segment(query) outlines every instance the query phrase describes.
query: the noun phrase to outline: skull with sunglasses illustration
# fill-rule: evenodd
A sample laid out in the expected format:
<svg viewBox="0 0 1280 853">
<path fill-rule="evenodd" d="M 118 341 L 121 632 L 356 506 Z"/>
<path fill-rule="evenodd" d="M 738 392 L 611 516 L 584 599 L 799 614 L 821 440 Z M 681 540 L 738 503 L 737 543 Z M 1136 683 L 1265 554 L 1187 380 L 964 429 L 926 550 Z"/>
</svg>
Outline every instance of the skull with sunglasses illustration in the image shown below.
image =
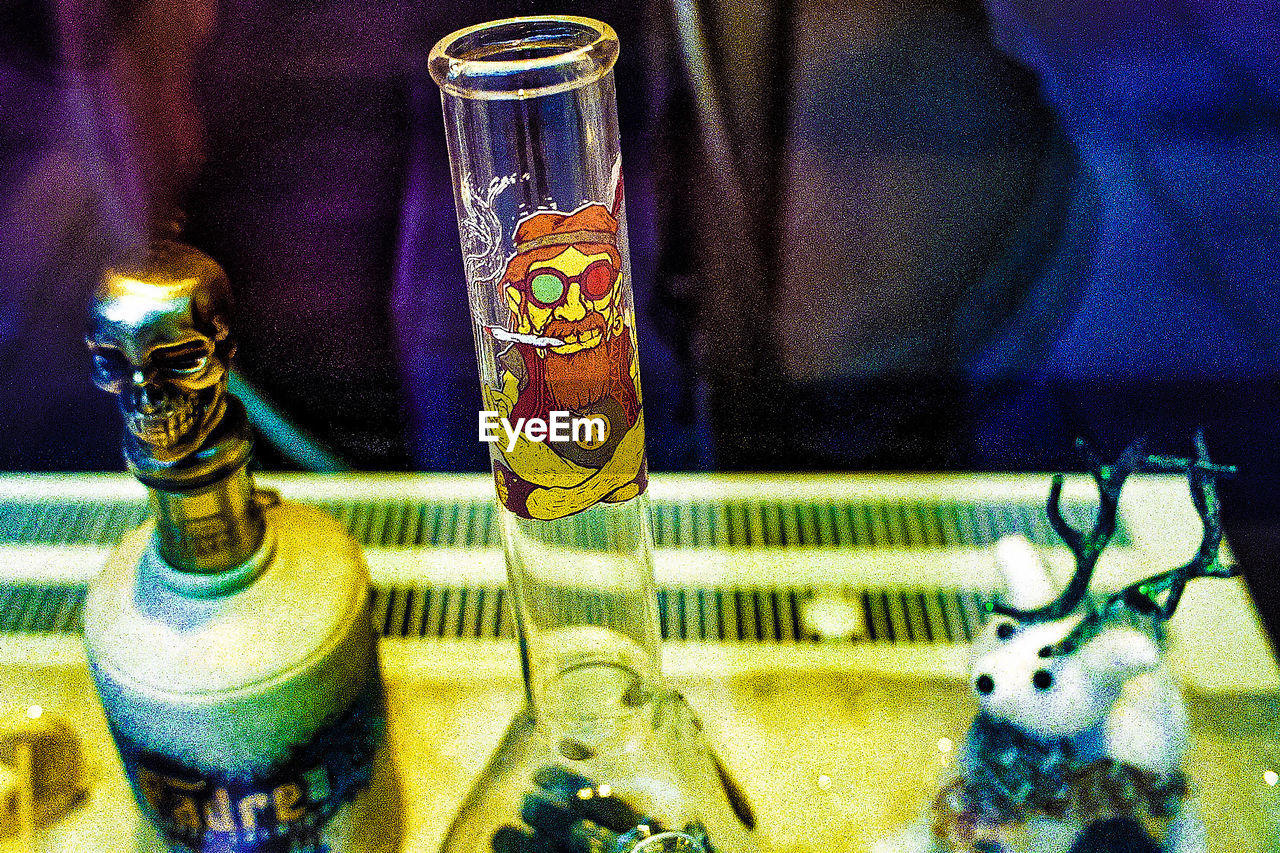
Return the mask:
<svg viewBox="0 0 1280 853">
<path fill-rule="evenodd" d="M 600 502 L 626 500 L 644 490 L 646 481 L 641 404 L 634 336 L 634 317 L 623 282 L 623 263 L 617 244 L 619 223 L 604 205 L 591 203 L 571 213 L 541 211 L 522 220 L 515 230 L 515 250 L 499 283 L 510 315 L 511 330 L 522 337 L 499 354 L 503 387 L 493 405 L 514 423 L 520 418 L 548 419 L 554 410 L 603 422 L 605 429 L 567 440 L 519 441 L 514 450 L 492 444 L 500 497 L 515 513 L 532 518 L 559 518 Z"/>
</svg>

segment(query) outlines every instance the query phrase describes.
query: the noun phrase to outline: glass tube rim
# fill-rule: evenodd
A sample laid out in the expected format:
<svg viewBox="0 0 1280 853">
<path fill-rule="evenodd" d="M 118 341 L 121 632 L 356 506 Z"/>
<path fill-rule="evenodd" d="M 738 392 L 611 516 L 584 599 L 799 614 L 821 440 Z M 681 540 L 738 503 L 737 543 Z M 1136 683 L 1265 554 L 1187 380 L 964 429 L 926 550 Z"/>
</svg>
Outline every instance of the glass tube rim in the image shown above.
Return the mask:
<svg viewBox="0 0 1280 853">
<path fill-rule="evenodd" d="M 486 100 L 518 100 L 554 94 L 588 85 L 602 78 L 612 70 L 619 52 L 618 36 L 609 24 L 593 18 L 569 15 L 536 15 L 505 18 L 486 22 L 454 31 L 437 42 L 429 53 L 428 67 L 432 77 L 445 94 L 463 98 Z M 551 55 L 512 59 L 493 59 L 458 55 L 459 45 L 478 36 L 500 32 L 505 29 L 567 25 L 579 28 L 590 40 Z M 534 78 L 536 85 L 521 85 L 520 81 Z M 544 80 L 536 80 L 538 74 L 544 75 Z"/>
</svg>

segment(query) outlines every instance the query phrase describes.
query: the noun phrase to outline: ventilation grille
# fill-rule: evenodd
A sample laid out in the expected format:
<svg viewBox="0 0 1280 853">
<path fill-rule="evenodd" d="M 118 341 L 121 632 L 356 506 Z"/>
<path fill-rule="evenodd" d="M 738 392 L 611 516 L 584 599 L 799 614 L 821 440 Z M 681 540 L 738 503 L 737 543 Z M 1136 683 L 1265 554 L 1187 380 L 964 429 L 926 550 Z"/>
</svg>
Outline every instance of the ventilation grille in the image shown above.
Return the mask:
<svg viewBox="0 0 1280 853">
<path fill-rule="evenodd" d="M 832 591 L 793 587 L 718 588 L 679 587 L 658 590 L 658 607 L 662 639 L 773 644 L 815 642 L 821 638 L 806 626 L 802 615 L 809 601 L 817 595 L 833 595 Z M 375 627 L 383 637 L 498 639 L 516 636 L 507 588 L 500 586 L 396 586 L 376 586 L 373 591 L 372 615 Z M 875 643 L 969 643 L 982 624 L 986 596 L 969 590 L 881 588 L 841 590 L 838 598 L 861 609 L 864 631 L 858 639 Z M 0 633 L 81 633 L 85 586 L 78 584 L 54 585 L 0 584 Z"/>
<path fill-rule="evenodd" d="M 0 584 L 0 633 L 79 633 L 83 631 L 83 608 L 86 591 L 85 585 L 41 584 Z"/>
<path fill-rule="evenodd" d="M 941 549 L 986 547 L 1005 534 L 1019 532 L 1041 545 L 1059 544 L 1040 503 L 737 500 L 733 501 L 654 501 L 650 504 L 655 543 L 661 548 L 896 548 Z M 982 594 L 966 590 L 888 588 L 831 590 L 794 587 L 680 588 L 659 590 L 658 607 L 663 638 L 679 640 L 775 643 L 816 641 L 801 617 L 814 595 L 836 596 L 862 614 L 862 639 L 876 643 L 967 643 L 982 622 Z M 499 547 L 499 527 L 492 501 L 352 501 L 312 503 L 340 520 L 359 543 L 378 548 Z M 516 634 L 506 588 L 499 586 L 405 586 L 376 587 L 372 614 L 379 631 L 387 637 L 460 638 L 504 638 Z M 0 543 L 109 546 L 146 519 L 147 505 L 136 501 L 94 502 L 51 501 L 47 502 L 0 502 Z M 82 630 L 83 585 L 0 584 L 0 632 L 76 633 Z M 549 606 L 573 611 L 579 621 L 592 612 L 609 613 L 608 602 L 583 602 L 581 591 L 567 591 Z M 1063 508 L 1068 520 L 1082 528 L 1093 513 L 1093 505 L 1076 501 Z M 1120 546 L 1131 542 L 1122 523 L 1112 541 Z"/>
<path fill-rule="evenodd" d="M 947 548 L 986 547 L 1007 533 L 1020 532 L 1039 545 L 1055 545 L 1060 541 L 1048 525 L 1042 503 L 838 501 L 814 502 L 766 500 L 740 501 L 655 501 L 650 504 L 655 545 L 665 548 L 736 547 Z M 365 547 L 499 547 L 500 533 L 493 502 L 389 501 L 331 501 L 312 504 L 344 522 L 353 537 Z M 142 523 L 148 512 L 145 502 L 0 502 L 0 543 L 112 546 L 124 533 Z M 1093 504 L 1077 502 L 1065 505 L 1063 514 L 1081 528 L 1094 512 Z M 1130 544 L 1123 522 L 1112 541 L 1115 546 Z"/>
</svg>

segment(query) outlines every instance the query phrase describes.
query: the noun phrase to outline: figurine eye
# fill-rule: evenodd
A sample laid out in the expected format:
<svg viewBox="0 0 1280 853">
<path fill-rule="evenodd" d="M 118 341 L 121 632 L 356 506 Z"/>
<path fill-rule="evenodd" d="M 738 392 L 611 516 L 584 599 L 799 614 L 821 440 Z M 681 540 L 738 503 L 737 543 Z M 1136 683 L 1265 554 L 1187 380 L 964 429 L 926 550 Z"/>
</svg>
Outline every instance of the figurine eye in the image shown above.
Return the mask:
<svg viewBox="0 0 1280 853">
<path fill-rule="evenodd" d="M 94 369 L 98 376 L 105 381 L 115 381 L 125 376 L 131 371 L 131 367 L 121 352 L 111 347 L 96 347 L 92 353 Z"/>
<path fill-rule="evenodd" d="M 209 359 L 209 353 L 206 347 L 197 344 L 192 346 L 183 346 L 156 351 L 152 355 L 152 360 L 157 368 L 172 374 L 191 374 L 201 371 L 207 366 Z"/>
<path fill-rule="evenodd" d="M 1003 640 L 1008 639 L 1016 633 L 1016 630 L 1012 623 L 1006 622 L 1001 622 L 996 628 L 995 633 L 998 639 Z"/>
<path fill-rule="evenodd" d="M 172 372 L 187 373 L 193 372 L 203 368 L 207 363 L 207 357 L 200 355 L 192 355 L 166 361 L 166 368 Z"/>
</svg>

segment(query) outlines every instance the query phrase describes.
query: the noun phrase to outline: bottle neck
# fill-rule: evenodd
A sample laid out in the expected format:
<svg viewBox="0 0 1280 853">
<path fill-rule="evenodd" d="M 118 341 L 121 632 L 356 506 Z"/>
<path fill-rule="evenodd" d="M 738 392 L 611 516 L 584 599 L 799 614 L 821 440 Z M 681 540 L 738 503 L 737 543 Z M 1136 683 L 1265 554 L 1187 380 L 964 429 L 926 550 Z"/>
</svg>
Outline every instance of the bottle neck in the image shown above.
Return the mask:
<svg viewBox="0 0 1280 853">
<path fill-rule="evenodd" d="M 150 488 L 150 503 L 155 516 L 160 553 L 171 566 L 180 570 L 203 573 L 221 572 L 239 566 L 251 557 L 262 543 L 265 531 L 261 510 L 255 499 L 252 480 L 246 465 L 241 465 L 226 477 L 198 490 L 183 492 Z"/>
<path fill-rule="evenodd" d="M 221 422 L 199 450 L 174 465 L 161 464 L 126 442 L 126 458 L 132 472 L 149 490 L 161 556 L 175 569 L 197 573 L 218 573 L 241 565 L 257 551 L 265 536 L 265 525 L 248 468 L 252 449 L 252 437 L 244 407 L 230 395 Z"/>
</svg>

